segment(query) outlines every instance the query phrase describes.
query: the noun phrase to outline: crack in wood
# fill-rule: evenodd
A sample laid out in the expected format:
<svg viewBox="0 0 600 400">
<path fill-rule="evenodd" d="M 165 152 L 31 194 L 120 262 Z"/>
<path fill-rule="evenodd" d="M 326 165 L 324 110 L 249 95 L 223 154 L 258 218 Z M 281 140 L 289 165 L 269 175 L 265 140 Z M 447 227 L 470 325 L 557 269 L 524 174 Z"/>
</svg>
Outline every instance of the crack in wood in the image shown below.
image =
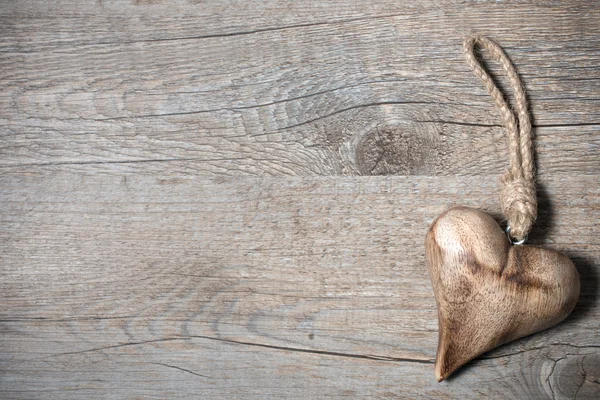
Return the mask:
<svg viewBox="0 0 600 400">
<path fill-rule="evenodd" d="M 130 342 L 100 347 L 78 351 L 57 353 L 58 354 L 53 354 L 39 358 L 40 359 L 45 359 L 49 358 L 65 356 L 70 355 L 76 355 L 118 348 L 124 347 L 141 345 L 153 343 L 172 341 L 181 340 L 189 340 L 189 337 L 174 337 L 172 338 L 166 338 L 158 339 L 136 342 Z"/>
<path fill-rule="evenodd" d="M 394 357 L 374 355 L 358 354 L 319 350 L 282 346 L 272 345 L 250 342 L 227 339 L 218 338 L 200 335 L 192 335 L 191 338 L 199 338 L 235 344 L 272 349 L 275 350 L 290 351 L 302 353 L 307 353 L 331 356 L 352 358 L 391 362 L 406 362 L 428 364 L 432 364 L 436 361 L 433 359 L 424 359 L 401 357 Z"/>
<path fill-rule="evenodd" d="M 70 47 L 87 46 L 99 46 L 133 44 L 160 42 L 210 39 L 231 37 L 258 34 L 262 33 L 296 29 L 301 28 L 307 28 L 319 26 L 336 25 L 347 23 L 399 17 L 404 14 L 383 14 L 364 17 L 359 17 L 328 21 L 286 25 L 282 26 L 267 27 L 263 28 L 218 34 L 212 34 L 193 36 L 166 38 L 160 38 L 136 40 L 114 42 L 110 41 L 102 42 L 77 42 L 65 44 L 64 46 L 60 44 L 52 46 L 39 46 L 43 51 L 49 48 L 60 48 L 66 46 Z M 34 53 L 38 49 L 28 50 L 20 50 L 19 51 L 11 50 L 11 53 L 19 54 Z"/>
<path fill-rule="evenodd" d="M 556 342 L 554 343 L 550 343 L 546 345 L 538 346 L 517 351 L 509 353 L 502 354 L 495 356 L 482 357 L 478 357 L 477 359 L 484 360 L 496 359 L 508 357 L 532 351 L 539 350 L 546 348 L 549 346 L 565 346 L 577 348 L 600 348 L 600 345 L 576 345 L 565 343 Z"/>
<path fill-rule="evenodd" d="M 231 112 L 245 110 L 249 110 L 277 105 L 310 98 L 325 94 L 332 93 L 358 87 L 381 83 L 396 83 L 405 81 L 405 79 L 388 79 L 386 80 L 371 80 L 350 84 L 343 85 L 329 89 L 313 92 L 307 94 L 264 103 L 262 103 L 246 106 L 226 107 L 202 110 L 179 112 L 156 114 L 152 114 L 134 115 L 91 119 L 91 120 L 100 122 L 118 120 L 124 120 L 142 118 L 155 118 L 169 116 L 189 115 L 211 113 L 226 111 Z M 198 94 L 203 92 L 186 92 L 186 94 Z M 172 92 L 168 94 L 183 94 L 180 92 Z"/>
<path fill-rule="evenodd" d="M 215 379 L 211 377 L 206 375 L 200 374 L 184 368 L 173 365 L 166 364 L 162 363 L 150 363 L 150 364 L 163 366 L 165 367 L 174 369 L 182 371 L 199 377 L 210 379 Z"/>
<path fill-rule="evenodd" d="M 282 127 L 275 130 L 275 132 L 281 131 L 294 128 L 308 124 L 348 111 L 355 109 L 374 107 L 384 105 L 392 105 L 429 104 L 439 104 L 439 102 L 425 101 L 378 101 L 380 102 L 375 102 L 360 104 L 353 106 L 344 108 L 319 117 L 298 123 Z M 274 132 L 267 132 L 259 135 L 253 135 L 254 137 L 259 136 L 263 136 Z"/>
<path fill-rule="evenodd" d="M 490 124 L 476 123 L 456 121 L 446 120 L 419 120 L 414 122 L 427 123 L 432 123 L 445 124 L 465 126 L 486 127 L 504 127 L 500 124 Z M 555 128 L 568 127 L 591 126 L 599 126 L 600 122 L 591 122 L 587 123 L 572 123 L 550 124 L 536 124 L 532 125 L 532 129 L 541 128 Z"/>
<path fill-rule="evenodd" d="M 551 378 L 558 362 L 566 358 L 566 356 L 564 356 L 556 360 L 546 357 L 550 360 L 553 361 L 553 364 L 550 372 L 546 378 L 546 382 L 550 388 L 551 394 L 552 399 L 555 399 L 555 394 L 554 389 L 552 386 Z"/>
<path fill-rule="evenodd" d="M 131 346 L 143 345 L 152 343 L 196 339 L 203 339 L 233 344 L 264 348 L 275 350 L 288 351 L 321 355 L 330 356 L 390 362 L 406 362 L 426 364 L 432 364 L 436 361 L 433 359 L 425 359 L 402 357 L 395 357 L 365 354 L 346 353 L 340 352 L 291 347 L 274 345 L 228 339 L 219 338 L 201 335 L 185 336 L 166 338 L 144 341 L 123 343 L 114 345 L 100 347 L 79 351 L 58 353 L 39 358 L 42 359 L 71 355 L 76 355 L 113 349 Z"/>
</svg>

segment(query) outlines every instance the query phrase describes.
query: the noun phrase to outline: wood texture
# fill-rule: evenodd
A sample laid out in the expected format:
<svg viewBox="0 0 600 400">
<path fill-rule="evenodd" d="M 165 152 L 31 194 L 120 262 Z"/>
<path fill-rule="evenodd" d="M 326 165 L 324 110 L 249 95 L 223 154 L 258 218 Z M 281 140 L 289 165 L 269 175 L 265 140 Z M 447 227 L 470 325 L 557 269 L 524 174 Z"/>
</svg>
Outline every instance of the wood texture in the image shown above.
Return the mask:
<svg viewBox="0 0 600 400">
<path fill-rule="evenodd" d="M 427 233 L 425 242 L 427 263 L 438 310 L 439 335 L 435 369 L 437 381 L 446 379 L 459 368 L 476 357 L 498 346 L 551 327 L 565 319 L 573 310 L 579 298 L 580 290 L 580 277 L 570 258 L 550 249 L 525 245 L 511 245 L 505 233 L 489 214 L 473 208 L 460 206 L 451 208 L 435 219 Z"/>
<path fill-rule="evenodd" d="M 598 281 L 600 258 L 600 96 L 600 13 L 595 2 L 412 2 L 372 1 L 300 2 L 264 0 L 260 2 L 128 1 L 40 1 L 0 2 L 0 397 L 5 398 L 367 398 L 598 398 L 600 383 L 600 314 Z M 582 280 L 582 295 L 572 315 L 554 328 L 503 346 L 471 362 L 453 377 L 438 385 L 433 370 L 438 331 L 435 302 L 425 263 L 423 239 L 432 220 L 451 205 L 478 206 L 500 219 L 496 184 L 507 163 L 505 138 L 496 110 L 462 58 L 461 39 L 470 32 L 479 32 L 499 41 L 513 59 L 527 87 L 535 124 L 540 217 L 530 236 L 531 243 L 562 251 L 574 261 Z"/>
</svg>

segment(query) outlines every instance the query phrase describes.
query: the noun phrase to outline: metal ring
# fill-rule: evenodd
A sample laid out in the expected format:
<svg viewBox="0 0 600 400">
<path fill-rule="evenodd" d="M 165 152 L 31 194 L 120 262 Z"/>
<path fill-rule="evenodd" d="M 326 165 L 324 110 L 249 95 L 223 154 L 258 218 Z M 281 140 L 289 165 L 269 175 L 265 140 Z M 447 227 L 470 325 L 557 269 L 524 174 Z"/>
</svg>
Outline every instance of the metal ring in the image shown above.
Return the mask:
<svg viewBox="0 0 600 400">
<path fill-rule="evenodd" d="M 526 236 L 522 239 L 518 241 L 513 241 L 513 240 L 510 235 L 510 227 L 508 224 L 505 231 L 506 232 L 509 242 L 514 245 L 522 245 L 527 241 L 528 237 L 529 236 Z"/>
</svg>

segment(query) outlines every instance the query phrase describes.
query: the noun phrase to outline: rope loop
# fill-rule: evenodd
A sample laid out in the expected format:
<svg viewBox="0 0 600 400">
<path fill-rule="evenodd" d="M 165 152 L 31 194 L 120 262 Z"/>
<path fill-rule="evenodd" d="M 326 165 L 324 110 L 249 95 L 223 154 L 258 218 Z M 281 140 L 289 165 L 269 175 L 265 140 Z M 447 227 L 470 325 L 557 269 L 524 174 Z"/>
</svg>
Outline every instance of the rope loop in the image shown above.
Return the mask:
<svg viewBox="0 0 600 400">
<path fill-rule="evenodd" d="M 464 50 L 466 60 L 489 93 L 494 101 L 502 119 L 508 136 L 509 150 L 509 169 L 503 176 L 501 180 L 500 202 L 502 210 L 508 222 L 513 243 L 522 243 L 526 238 L 537 217 L 537 203 L 535 183 L 531 119 L 524 88 L 515 68 L 508 57 L 499 45 L 485 37 L 477 35 L 466 39 L 464 43 Z M 480 46 L 493 59 L 498 62 L 507 75 L 513 91 L 515 100 L 515 111 L 510 107 L 504 96 L 497 87 L 491 77 L 475 54 L 475 46 Z"/>
</svg>

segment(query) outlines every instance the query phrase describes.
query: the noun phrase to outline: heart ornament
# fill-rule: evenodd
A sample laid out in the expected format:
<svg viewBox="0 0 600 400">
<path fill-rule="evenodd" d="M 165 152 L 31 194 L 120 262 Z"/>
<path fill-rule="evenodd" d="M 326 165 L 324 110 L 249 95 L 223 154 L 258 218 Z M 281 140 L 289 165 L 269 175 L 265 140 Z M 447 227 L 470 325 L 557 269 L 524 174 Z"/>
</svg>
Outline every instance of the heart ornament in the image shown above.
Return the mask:
<svg viewBox="0 0 600 400">
<path fill-rule="evenodd" d="M 439 216 L 430 227 L 425 239 L 426 258 L 438 309 L 439 335 L 435 372 L 438 382 L 445 379 L 464 364 L 483 353 L 505 343 L 553 326 L 567 317 L 577 302 L 580 290 L 579 274 L 569 258 L 553 250 L 523 245 L 531 228 L 537 217 L 537 202 L 535 185 L 533 148 L 530 117 L 524 89 L 516 70 L 500 46 L 485 37 L 473 36 L 464 42 L 466 60 L 483 83 L 495 102 L 508 135 L 510 161 L 508 170 L 501 179 L 500 205 L 508 223 L 507 236 L 489 214 L 473 208 L 454 207 Z M 514 92 L 516 115 L 474 53 L 476 45 L 480 45 L 499 63 L 506 74 Z"/>
<path fill-rule="evenodd" d="M 493 218 L 487 213 L 468 207 L 454 207 L 439 216 L 432 224 L 426 236 L 426 256 L 437 304 L 439 325 L 439 341 L 435 369 L 436 379 L 441 382 L 460 367 L 477 356 L 500 345 L 547 328 L 565 319 L 573 309 L 579 297 L 580 283 L 577 270 L 569 258 L 555 251 L 531 246 L 513 245 Z"/>
</svg>

